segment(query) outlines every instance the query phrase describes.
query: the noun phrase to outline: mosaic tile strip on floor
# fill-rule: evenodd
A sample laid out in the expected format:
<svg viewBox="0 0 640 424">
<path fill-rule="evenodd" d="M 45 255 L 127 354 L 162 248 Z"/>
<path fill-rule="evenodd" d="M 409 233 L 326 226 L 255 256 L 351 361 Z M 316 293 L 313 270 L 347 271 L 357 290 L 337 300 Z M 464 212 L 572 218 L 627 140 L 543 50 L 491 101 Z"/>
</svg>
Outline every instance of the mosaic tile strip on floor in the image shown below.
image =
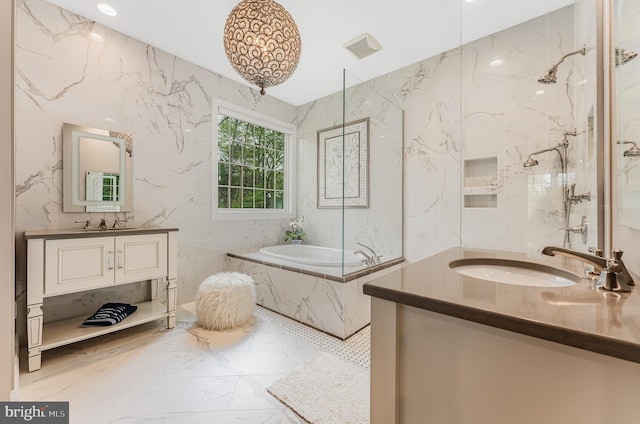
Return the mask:
<svg viewBox="0 0 640 424">
<path fill-rule="evenodd" d="M 257 306 L 255 316 L 261 320 L 288 331 L 308 341 L 317 345 L 326 351 L 334 354 L 361 366 L 368 368 L 370 367 L 370 327 L 369 325 L 364 328 L 344 341 L 303 324 L 265 308 Z"/>
</svg>

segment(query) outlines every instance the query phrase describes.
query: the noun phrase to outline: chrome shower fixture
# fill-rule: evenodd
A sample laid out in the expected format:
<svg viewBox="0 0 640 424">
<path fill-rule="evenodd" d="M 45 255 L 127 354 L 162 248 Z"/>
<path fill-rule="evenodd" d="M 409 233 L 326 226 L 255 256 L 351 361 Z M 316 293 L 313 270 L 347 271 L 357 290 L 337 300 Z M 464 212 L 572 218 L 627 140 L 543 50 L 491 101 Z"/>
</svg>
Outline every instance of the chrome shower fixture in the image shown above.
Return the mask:
<svg viewBox="0 0 640 424">
<path fill-rule="evenodd" d="M 532 156 L 548 152 L 555 151 L 560 155 L 561 164 L 563 173 L 565 172 L 566 160 L 566 150 L 568 146 L 567 135 L 575 135 L 570 132 L 564 134 L 564 138 L 562 142 L 551 148 L 543 149 L 529 154 L 527 160 L 523 163 L 523 167 L 527 168 L 535 166 L 539 164 L 538 160 L 533 159 Z M 563 151 L 560 150 L 563 149 Z"/>
<path fill-rule="evenodd" d="M 586 55 L 587 48 L 585 44 L 581 49 L 575 51 L 567 54 L 561 57 L 556 63 L 551 66 L 543 76 L 538 79 L 538 82 L 544 84 L 555 84 L 557 81 L 556 75 L 558 67 L 565 59 L 569 57 L 577 54 Z"/>
<path fill-rule="evenodd" d="M 620 48 L 615 48 L 615 67 L 618 67 L 625 64 L 630 61 L 637 57 L 638 53 Z"/>
<path fill-rule="evenodd" d="M 623 152 L 623 156 L 628 157 L 640 157 L 640 149 L 636 143 L 631 141 L 619 140 L 617 142 L 618 145 L 630 144 L 633 146 Z"/>
</svg>

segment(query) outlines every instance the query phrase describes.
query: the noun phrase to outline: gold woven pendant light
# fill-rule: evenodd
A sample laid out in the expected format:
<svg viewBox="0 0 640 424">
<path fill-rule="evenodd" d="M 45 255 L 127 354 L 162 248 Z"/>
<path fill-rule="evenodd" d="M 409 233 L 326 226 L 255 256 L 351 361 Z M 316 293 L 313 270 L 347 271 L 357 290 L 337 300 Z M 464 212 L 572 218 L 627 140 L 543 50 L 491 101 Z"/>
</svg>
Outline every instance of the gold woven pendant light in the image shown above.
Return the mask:
<svg viewBox="0 0 640 424">
<path fill-rule="evenodd" d="M 245 79 L 261 88 L 260 93 L 265 94 L 265 87 L 278 85 L 288 79 L 293 73 L 298 65 L 301 49 L 301 40 L 297 26 L 289 13 L 279 4 L 272 0 L 243 0 L 234 7 L 227 19 L 224 30 L 224 45 L 227 56 L 234 69 Z"/>
</svg>

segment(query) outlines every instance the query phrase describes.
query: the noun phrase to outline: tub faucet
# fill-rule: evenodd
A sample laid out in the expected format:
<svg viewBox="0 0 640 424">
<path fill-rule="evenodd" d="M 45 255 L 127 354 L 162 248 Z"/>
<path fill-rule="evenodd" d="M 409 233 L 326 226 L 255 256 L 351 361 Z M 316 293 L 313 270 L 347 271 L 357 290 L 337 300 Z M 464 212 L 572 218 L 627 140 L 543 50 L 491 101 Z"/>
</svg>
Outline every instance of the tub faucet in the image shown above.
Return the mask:
<svg viewBox="0 0 640 424">
<path fill-rule="evenodd" d="M 382 255 L 377 255 L 375 251 L 370 247 L 360 242 L 357 242 L 357 244 L 367 249 L 371 254 L 371 256 L 365 255 L 369 257 L 372 263 L 370 264 L 372 265 L 381 263 L 380 259 Z"/>
<path fill-rule="evenodd" d="M 365 257 L 365 261 L 364 259 L 363 261 L 366 266 L 371 266 L 375 264 L 375 260 L 373 257 L 361 250 L 357 250 L 352 253 L 357 254 L 359 254 Z"/>
<path fill-rule="evenodd" d="M 557 254 L 580 260 L 593 265 L 596 271 L 600 271 L 600 275 L 598 279 L 594 284 L 595 288 L 619 292 L 631 292 L 629 285 L 636 285 L 621 259 L 623 251 L 619 250 L 612 250 L 610 259 L 595 255 L 558 247 L 548 246 L 543 249 L 542 253 L 546 255 L 553 256 Z"/>
</svg>

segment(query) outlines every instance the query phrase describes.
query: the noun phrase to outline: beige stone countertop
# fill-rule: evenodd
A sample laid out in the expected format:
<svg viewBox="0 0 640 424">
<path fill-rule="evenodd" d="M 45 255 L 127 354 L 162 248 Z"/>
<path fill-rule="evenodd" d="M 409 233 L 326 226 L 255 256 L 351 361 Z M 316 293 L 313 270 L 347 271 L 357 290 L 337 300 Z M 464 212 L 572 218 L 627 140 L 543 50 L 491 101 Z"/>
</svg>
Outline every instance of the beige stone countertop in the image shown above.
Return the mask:
<svg viewBox="0 0 640 424">
<path fill-rule="evenodd" d="M 379 298 L 559 343 L 635 362 L 640 363 L 640 295 L 636 286 L 629 294 L 594 289 L 592 280 L 584 275 L 584 263 L 578 260 L 561 256 L 529 255 L 523 253 L 463 248 L 452 248 L 376 279 L 364 285 L 364 293 Z M 522 261 L 546 265 L 568 271 L 576 278 L 581 278 L 577 284 L 564 287 L 536 287 L 497 283 L 461 275 L 449 267 L 450 262 L 462 258 L 492 258 Z"/>
</svg>

